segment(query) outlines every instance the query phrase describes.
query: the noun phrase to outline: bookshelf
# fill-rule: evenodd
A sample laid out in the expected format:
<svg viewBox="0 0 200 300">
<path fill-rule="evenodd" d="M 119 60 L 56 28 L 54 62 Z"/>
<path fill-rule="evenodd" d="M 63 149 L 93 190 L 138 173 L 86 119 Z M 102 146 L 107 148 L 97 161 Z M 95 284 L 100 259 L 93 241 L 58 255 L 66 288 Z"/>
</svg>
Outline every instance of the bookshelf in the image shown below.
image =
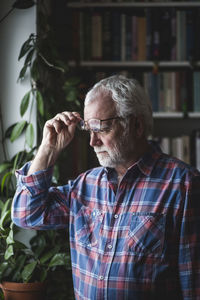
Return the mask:
<svg viewBox="0 0 200 300">
<path fill-rule="evenodd" d="M 137 1 L 139 2 L 131 1 L 122 1 L 118 2 L 110 1 L 79 1 L 81 2 L 77 1 L 70 2 L 69 0 L 68 7 L 75 8 L 96 8 L 94 7 L 101 8 L 107 8 L 109 7 L 114 8 L 118 7 L 122 8 L 126 7 L 131 8 L 135 8 L 158 7 L 177 7 L 175 8 L 182 7 L 190 8 L 193 7 L 199 7 L 200 5 L 197 1 L 170 1 L 166 2 L 162 1 L 155 2 L 151 1 Z"/>
<path fill-rule="evenodd" d="M 199 32 L 200 24 L 200 1 L 97 1 L 67 1 L 68 16 L 70 15 L 72 43 L 70 53 L 69 66 L 78 68 L 83 75 L 87 74 L 89 85 L 104 77 L 116 73 L 121 73 L 138 79 L 150 95 L 151 101 L 155 102 L 155 94 L 147 87 L 154 86 L 153 91 L 158 90 L 157 101 L 168 93 L 168 98 L 163 98 L 163 102 L 169 101 L 167 108 L 159 103 L 153 103 L 154 128 L 154 136 L 159 139 L 164 138 L 175 139 L 186 135 L 192 139 L 194 130 L 200 129 L 200 36 Z M 137 44 L 137 54 L 133 53 L 134 42 L 139 43 L 133 40 L 134 33 L 138 35 L 142 29 L 140 40 L 141 46 Z M 116 41 L 111 37 L 118 35 L 118 54 L 111 46 L 111 41 L 116 47 Z M 119 24 L 114 23 L 115 30 L 111 24 L 116 16 Z M 170 81 L 171 86 L 164 90 L 162 85 L 168 85 Z M 145 53 L 138 53 L 142 51 L 145 46 Z M 173 97 L 176 103 L 171 102 Z"/>
</svg>

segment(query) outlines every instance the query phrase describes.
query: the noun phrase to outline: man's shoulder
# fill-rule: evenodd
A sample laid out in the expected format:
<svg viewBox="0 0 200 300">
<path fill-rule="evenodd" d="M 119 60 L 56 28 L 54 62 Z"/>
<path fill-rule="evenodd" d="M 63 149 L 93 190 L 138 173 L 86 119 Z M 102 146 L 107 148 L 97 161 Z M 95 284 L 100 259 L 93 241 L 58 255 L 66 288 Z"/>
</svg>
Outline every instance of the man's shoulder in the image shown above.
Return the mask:
<svg viewBox="0 0 200 300">
<path fill-rule="evenodd" d="M 98 176 L 105 173 L 105 168 L 100 166 L 98 167 L 96 167 L 89 169 L 81 174 L 81 176 Z"/>
<path fill-rule="evenodd" d="M 80 174 L 74 181 L 76 181 L 77 182 L 86 180 L 90 178 L 99 178 L 104 176 L 106 172 L 104 167 L 94 167 L 96 168 L 92 168 L 85 171 Z"/>
<path fill-rule="evenodd" d="M 176 157 L 163 153 L 162 153 L 157 163 L 157 167 L 159 168 L 163 168 L 164 170 L 168 170 L 174 173 L 175 172 L 181 174 L 186 174 L 192 176 L 200 176 L 200 172 L 193 166 Z"/>
</svg>

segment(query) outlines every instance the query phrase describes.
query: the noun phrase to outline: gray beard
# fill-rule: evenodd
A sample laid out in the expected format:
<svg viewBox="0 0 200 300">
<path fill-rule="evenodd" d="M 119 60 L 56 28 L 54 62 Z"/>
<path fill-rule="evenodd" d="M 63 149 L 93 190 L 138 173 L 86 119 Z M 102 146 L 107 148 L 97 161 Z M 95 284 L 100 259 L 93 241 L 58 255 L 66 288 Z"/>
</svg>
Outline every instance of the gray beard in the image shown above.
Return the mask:
<svg viewBox="0 0 200 300">
<path fill-rule="evenodd" d="M 130 152 L 129 142 L 129 138 L 127 134 L 124 134 L 117 140 L 113 148 L 111 149 L 106 148 L 105 146 L 95 147 L 94 146 L 94 151 L 95 151 L 99 162 L 101 166 L 106 167 L 114 168 L 121 164 L 123 164 L 127 161 L 128 155 Z M 99 153 L 97 152 L 102 152 L 100 151 L 104 151 L 107 153 Z"/>
</svg>

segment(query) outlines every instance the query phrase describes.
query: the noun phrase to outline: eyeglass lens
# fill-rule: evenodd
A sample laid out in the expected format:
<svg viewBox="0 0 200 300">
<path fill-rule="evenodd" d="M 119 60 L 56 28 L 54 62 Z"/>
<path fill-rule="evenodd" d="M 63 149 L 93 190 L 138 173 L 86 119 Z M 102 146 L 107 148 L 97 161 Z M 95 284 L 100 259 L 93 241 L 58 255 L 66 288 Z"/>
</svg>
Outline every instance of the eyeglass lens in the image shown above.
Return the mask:
<svg viewBox="0 0 200 300">
<path fill-rule="evenodd" d="M 79 129 L 84 130 L 97 132 L 109 130 L 112 124 L 112 121 L 110 120 L 103 120 L 95 119 L 91 119 L 87 121 L 81 120 L 78 125 Z"/>
</svg>

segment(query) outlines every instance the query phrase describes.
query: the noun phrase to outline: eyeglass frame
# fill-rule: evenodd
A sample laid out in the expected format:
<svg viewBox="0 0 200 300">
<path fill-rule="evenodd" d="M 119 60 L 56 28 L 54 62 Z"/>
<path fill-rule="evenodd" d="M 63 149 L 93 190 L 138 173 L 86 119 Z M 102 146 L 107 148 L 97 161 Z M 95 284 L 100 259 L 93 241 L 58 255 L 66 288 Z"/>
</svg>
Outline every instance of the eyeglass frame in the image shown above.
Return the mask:
<svg viewBox="0 0 200 300">
<path fill-rule="evenodd" d="M 115 117 L 104 119 L 97 119 L 93 118 L 88 120 L 88 121 L 80 120 L 78 127 L 81 130 L 90 131 L 98 133 L 103 132 L 109 131 L 112 129 L 101 129 L 101 124 L 102 122 L 116 119 L 121 119 L 121 117 L 117 116 Z M 90 130 L 89 125 L 88 127 L 89 129 L 85 129 L 86 125 L 87 126 L 86 123 L 87 125 L 89 120 L 90 121 L 91 120 L 95 120 L 100 122 L 99 125 L 100 123 L 99 130 L 97 127 L 95 131 L 95 129 L 91 129 Z M 81 121 L 83 125 L 80 125 Z"/>
</svg>

